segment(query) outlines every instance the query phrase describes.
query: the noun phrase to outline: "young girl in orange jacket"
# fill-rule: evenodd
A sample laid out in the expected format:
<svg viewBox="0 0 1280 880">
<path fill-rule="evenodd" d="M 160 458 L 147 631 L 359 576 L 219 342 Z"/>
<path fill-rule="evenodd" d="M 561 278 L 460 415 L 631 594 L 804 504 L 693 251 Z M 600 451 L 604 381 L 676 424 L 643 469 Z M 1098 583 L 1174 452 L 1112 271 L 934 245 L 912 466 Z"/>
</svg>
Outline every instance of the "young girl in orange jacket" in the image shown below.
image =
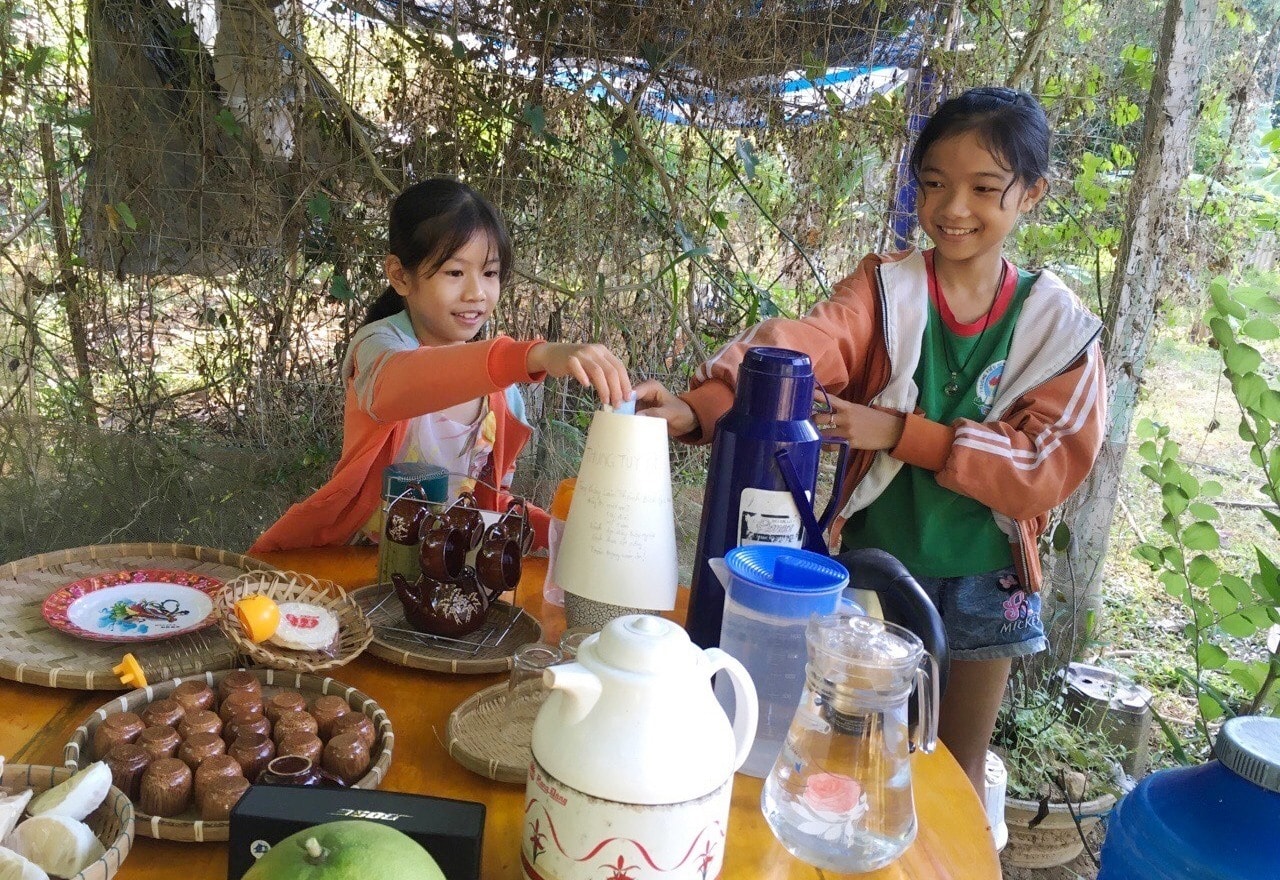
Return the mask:
<svg viewBox="0 0 1280 880">
<path fill-rule="evenodd" d="M 252 545 L 250 552 L 345 544 L 366 537 L 377 540 L 383 468 L 397 462 L 430 462 L 452 472 L 451 491 L 474 490 L 482 508 L 504 509 L 518 454 L 532 434 L 516 384 L 569 376 L 594 389 L 604 404 L 621 404 L 632 392 L 624 363 L 603 345 L 519 341 L 503 335 L 472 343 L 495 311 L 501 288 L 512 271 L 512 244 L 493 205 L 464 183 L 434 178 L 408 187 L 391 206 L 389 251 L 384 264 L 390 285 L 371 307 L 362 327 L 355 333 L 341 368 L 345 392 L 343 451 L 330 480 L 306 500 L 294 505 Z M 545 543 L 546 515 L 534 510 L 534 523 L 540 542 Z"/>
<path fill-rule="evenodd" d="M 1006 237 L 1046 192 L 1050 134 L 1044 111 L 1031 95 L 1004 88 L 981 88 L 945 102 L 928 122 L 912 152 L 911 167 L 919 185 L 918 218 L 934 248 L 865 258 L 854 274 L 837 284 L 832 297 L 799 320 L 772 319 L 746 331 L 698 369 L 689 392 L 677 397 L 652 381 L 640 385 L 640 409 L 668 420 L 670 433 L 694 443 L 711 441 L 716 420 L 731 406 L 737 371 L 747 347 L 762 345 L 800 350 L 811 357 L 817 379 L 831 395 L 832 411 L 814 416 L 822 435 L 848 439 L 852 451 L 835 534 L 845 549 L 876 546 L 898 557 L 930 594 L 944 621 L 952 663 L 940 715 L 940 735 L 980 793 L 985 789 L 985 756 L 1013 658 L 1046 649 L 1040 613 L 1040 567 L 1035 540 L 1047 524 L 1047 514 L 1081 484 L 1097 456 L 1104 430 L 1106 388 L 1097 340 L 1101 324 L 1051 271 L 1021 271 L 1002 255 Z"/>
</svg>

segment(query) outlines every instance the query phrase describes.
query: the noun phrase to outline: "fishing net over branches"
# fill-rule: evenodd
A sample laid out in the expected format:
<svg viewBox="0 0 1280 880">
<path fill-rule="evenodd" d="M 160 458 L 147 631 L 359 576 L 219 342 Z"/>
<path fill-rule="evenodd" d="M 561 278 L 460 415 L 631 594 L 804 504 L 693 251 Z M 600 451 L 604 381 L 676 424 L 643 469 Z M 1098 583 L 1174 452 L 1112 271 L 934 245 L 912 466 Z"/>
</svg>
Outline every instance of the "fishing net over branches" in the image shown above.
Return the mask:
<svg viewBox="0 0 1280 880">
<path fill-rule="evenodd" d="M 90 0 L 92 142 L 81 253 L 114 273 L 220 274 L 326 244 L 323 226 L 335 213 L 313 200 L 318 191 L 333 206 L 386 197 L 410 179 L 430 173 L 522 171 L 527 134 L 542 139 L 556 110 L 571 117 L 608 107 L 609 124 L 636 126 L 627 114 L 714 131 L 809 122 L 895 88 L 921 56 L 932 9 L 914 3 L 850 2 L 819 3 L 652 0 L 641 2 L 452 3 L 363 0 L 342 4 L 269 3 L 265 0 L 186 0 L 181 8 L 159 0 Z M 470 148 L 440 151 L 439 131 L 489 119 L 498 126 Z"/>
</svg>

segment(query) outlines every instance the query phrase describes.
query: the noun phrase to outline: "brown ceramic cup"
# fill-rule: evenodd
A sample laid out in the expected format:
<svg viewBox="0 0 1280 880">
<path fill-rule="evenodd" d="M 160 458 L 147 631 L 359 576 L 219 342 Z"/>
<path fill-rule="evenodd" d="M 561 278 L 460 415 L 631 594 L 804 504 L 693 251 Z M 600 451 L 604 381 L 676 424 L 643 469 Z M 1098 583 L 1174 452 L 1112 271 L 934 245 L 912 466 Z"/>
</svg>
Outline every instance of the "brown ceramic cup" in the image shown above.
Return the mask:
<svg viewBox="0 0 1280 880">
<path fill-rule="evenodd" d="M 208 685 L 203 680 L 194 680 L 184 682 L 178 685 L 171 694 L 171 698 L 178 702 L 188 714 L 198 711 L 212 709 L 215 702 L 215 695 Z"/>
<path fill-rule="evenodd" d="M 153 761 L 163 758 L 175 757 L 179 749 L 180 741 L 178 733 L 171 727 L 156 725 L 145 728 L 134 743 L 147 751 Z"/>
<path fill-rule="evenodd" d="M 454 527 L 463 531 L 468 551 L 476 549 L 481 541 L 484 529 L 484 522 L 474 495 L 468 491 L 460 494 L 457 500 L 448 508 L 439 515 Z"/>
<path fill-rule="evenodd" d="M 362 713 L 356 712 L 351 712 L 334 722 L 331 732 L 331 738 L 347 733 L 356 733 L 365 747 L 371 750 L 376 740 L 376 732 L 372 720 Z"/>
<path fill-rule="evenodd" d="M 194 772 L 194 791 L 197 802 L 201 801 L 205 790 L 212 784 L 220 780 L 232 778 L 243 778 L 243 773 L 238 761 L 225 753 L 206 758 Z"/>
<path fill-rule="evenodd" d="M 176 700 L 169 698 L 163 698 L 154 701 L 145 707 L 140 714 L 141 719 L 146 726 L 161 725 L 176 728 L 185 715 L 185 710 Z"/>
<path fill-rule="evenodd" d="M 278 756 L 271 761 L 259 777 L 258 783 L 273 785 L 311 786 L 323 786 L 346 787 L 346 782 L 307 758 L 291 756 Z"/>
<path fill-rule="evenodd" d="M 255 781 L 258 775 L 275 754 L 275 746 L 271 739 L 264 735 L 251 733 L 246 733 L 237 737 L 227 749 L 227 753 L 238 761 L 246 778 L 251 782 Z"/>
<path fill-rule="evenodd" d="M 334 695 L 325 695 L 314 700 L 311 706 L 310 712 L 317 722 L 319 737 L 326 739 L 332 735 L 332 726 L 338 718 L 351 712 L 351 708 L 344 698 Z"/>
<path fill-rule="evenodd" d="M 261 683 L 254 673 L 244 670 L 235 670 L 226 674 L 220 681 L 218 685 L 218 697 L 220 701 L 225 699 L 232 693 L 238 691 L 249 691 L 261 696 L 262 692 Z"/>
<path fill-rule="evenodd" d="M 491 527 L 487 532 L 476 559 L 476 569 L 479 581 L 486 591 L 490 601 L 496 600 L 502 593 L 515 588 L 521 577 L 521 548 L 517 539 L 509 537 L 498 524 Z"/>
<path fill-rule="evenodd" d="M 406 546 L 416 546 L 419 540 L 423 524 L 430 512 L 430 508 L 426 502 L 409 496 L 403 496 L 396 499 L 391 505 L 387 513 L 385 528 L 385 536 L 395 543 Z"/>
<path fill-rule="evenodd" d="M 228 821 L 232 810 L 250 787 L 249 781 L 241 776 L 218 779 L 209 784 L 202 792 L 203 797 L 197 801 L 202 821 L 213 822 Z"/>
<path fill-rule="evenodd" d="M 264 704 L 261 694 L 245 690 L 232 692 L 219 705 L 218 714 L 225 724 L 232 716 L 244 712 L 253 712 L 264 714 Z"/>
<path fill-rule="evenodd" d="M 455 526 L 441 515 L 434 515 L 427 520 L 422 531 L 422 541 L 419 551 L 419 563 L 424 574 L 435 579 L 448 580 L 457 576 L 466 564 L 466 556 L 471 548 L 469 532 Z"/>
<path fill-rule="evenodd" d="M 356 733 L 336 734 L 325 746 L 322 758 L 322 767 L 349 784 L 358 781 L 367 771 L 371 761 L 369 750 Z"/>
<path fill-rule="evenodd" d="M 142 812 L 153 816 L 170 817 L 186 811 L 191 802 L 193 782 L 192 772 L 186 763 L 176 758 L 164 758 L 152 763 L 144 773 L 141 781 L 139 807 Z"/>
<path fill-rule="evenodd" d="M 274 724 L 283 714 L 304 711 L 307 705 L 304 697 L 296 691 L 281 691 L 266 699 L 264 705 L 264 714 Z"/>
<path fill-rule="evenodd" d="M 139 798 L 140 783 L 144 773 L 151 763 L 151 755 L 141 746 L 125 743 L 120 743 L 112 748 L 107 754 L 104 759 L 112 775 L 113 785 L 124 793 L 132 802 L 137 802 Z"/>
<path fill-rule="evenodd" d="M 496 528 L 506 536 L 519 544 L 521 554 L 528 554 L 531 550 L 535 536 L 534 531 L 529 523 L 528 504 L 522 500 L 518 499 L 509 502 L 507 510 L 496 524 Z"/>
<path fill-rule="evenodd" d="M 223 722 L 215 712 L 207 710 L 193 710 L 188 712 L 178 727 L 178 735 L 184 739 L 198 733 L 212 733 L 220 736 L 223 726 Z"/>
<path fill-rule="evenodd" d="M 300 731 L 289 734 L 278 741 L 277 750 L 277 756 L 294 756 L 304 758 L 318 765 L 321 760 L 323 751 L 323 742 L 315 735 Z"/>
<path fill-rule="evenodd" d="M 101 760 L 117 745 L 134 743 L 146 726 L 138 715 L 132 712 L 123 712 L 106 716 L 95 730 L 93 740 L 95 755 Z"/>
<path fill-rule="evenodd" d="M 271 722 L 259 712 L 251 711 L 234 714 L 224 726 L 223 737 L 226 742 L 233 743 L 239 736 L 250 733 L 270 737 L 272 730 Z"/>
<path fill-rule="evenodd" d="M 308 712 L 300 711 L 282 714 L 274 725 L 272 731 L 272 737 L 278 745 L 288 736 L 297 733 L 304 733 L 312 735 L 318 735 L 318 724 L 315 718 Z"/>
<path fill-rule="evenodd" d="M 218 755 L 225 754 L 226 746 L 223 740 L 218 734 L 210 733 L 196 733 L 184 740 L 178 750 L 177 757 L 189 766 L 194 773 L 203 762 Z"/>
</svg>

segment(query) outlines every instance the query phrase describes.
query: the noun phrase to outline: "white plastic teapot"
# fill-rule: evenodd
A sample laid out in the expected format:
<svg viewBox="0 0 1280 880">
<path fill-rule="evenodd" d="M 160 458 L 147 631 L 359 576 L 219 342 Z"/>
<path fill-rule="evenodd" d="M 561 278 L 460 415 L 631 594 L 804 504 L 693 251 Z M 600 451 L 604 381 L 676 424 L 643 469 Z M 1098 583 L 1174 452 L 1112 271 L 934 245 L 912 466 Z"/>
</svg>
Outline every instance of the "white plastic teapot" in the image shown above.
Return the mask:
<svg viewBox="0 0 1280 880">
<path fill-rule="evenodd" d="M 757 721 L 756 690 L 742 665 L 722 650 L 697 648 L 679 625 L 652 615 L 631 615 L 616 619 L 580 645 L 576 662 L 548 668 L 544 677 L 551 691 L 534 724 L 521 849 L 524 877 L 563 880 L 597 877 L 603 864 L 625 877 L 629 867 L 641 868 L 646 876 L 700 880 L 718 877 L 723 858 L 733 774 L 749 754 Z M 733 684 L 737 707 L 732 725 L 714 696 L 709 679 L 720 670 Z"/>
</svg>

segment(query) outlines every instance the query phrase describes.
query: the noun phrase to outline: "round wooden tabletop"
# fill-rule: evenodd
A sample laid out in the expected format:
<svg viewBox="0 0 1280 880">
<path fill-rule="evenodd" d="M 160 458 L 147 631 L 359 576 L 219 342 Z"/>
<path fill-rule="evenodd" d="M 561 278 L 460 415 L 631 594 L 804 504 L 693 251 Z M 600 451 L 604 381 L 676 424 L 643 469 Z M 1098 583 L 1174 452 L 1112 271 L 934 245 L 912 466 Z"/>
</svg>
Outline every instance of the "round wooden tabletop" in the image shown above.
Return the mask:
<svg viewBox="0 0 1280 880">
<path fill-rule="evenodd" d="M 479 777 L 450 758 L 442 742 L 451 710 L 478 691 L 505 679 L 502 674 L 454 675 L 404 668 L 367 655 L 328 674 L 377 698 L 390 714 L 396 734 L 394 759 L 382 789 L 481 802 L 486 805 L 482 877 L 486 880 L 515 880 L 521 876 L 519 844 L 523 817 L 523 787 Z M 878 880 L 989 880 L 1001 874 L 984 808 L 955 760 L 940 744 L 935 754 L 913 756 L 913 786 L 919 823 L 918 838 L 900 859 L 879 871 L 855 876 Z M 60 690 L 0 680 L 0 752 L 11 762 L 61 764 L 63 746 L 86 715 L 112 695 L 104 692 Z M 762 880 L 817 880 L 834 876 L 795 859 L 775 840 L 760 811 L 761 779 L 736 775 L 722 878 Z M 226 876 L 226 844 L 192 844 L 139 838 L 117 876 L 121 880 L 170 880 L 180 871 L 185 880 L 223 880 Z M 281 569 L 301 571 L 352 589 L 373 581 L 377 552 L 368 548 L 323 548 L 262 554 L 260 558 Z M 543 609 L 541 588 L 545 574 L 545 559 L 527 559 L 515 600 L 544 622 L 544 640 L 555 643 L 564 627 L 563 614 L 555 605 Z M 681 606 L 687 602 L 687 591 L 681 590 Z"/>
</svg>

